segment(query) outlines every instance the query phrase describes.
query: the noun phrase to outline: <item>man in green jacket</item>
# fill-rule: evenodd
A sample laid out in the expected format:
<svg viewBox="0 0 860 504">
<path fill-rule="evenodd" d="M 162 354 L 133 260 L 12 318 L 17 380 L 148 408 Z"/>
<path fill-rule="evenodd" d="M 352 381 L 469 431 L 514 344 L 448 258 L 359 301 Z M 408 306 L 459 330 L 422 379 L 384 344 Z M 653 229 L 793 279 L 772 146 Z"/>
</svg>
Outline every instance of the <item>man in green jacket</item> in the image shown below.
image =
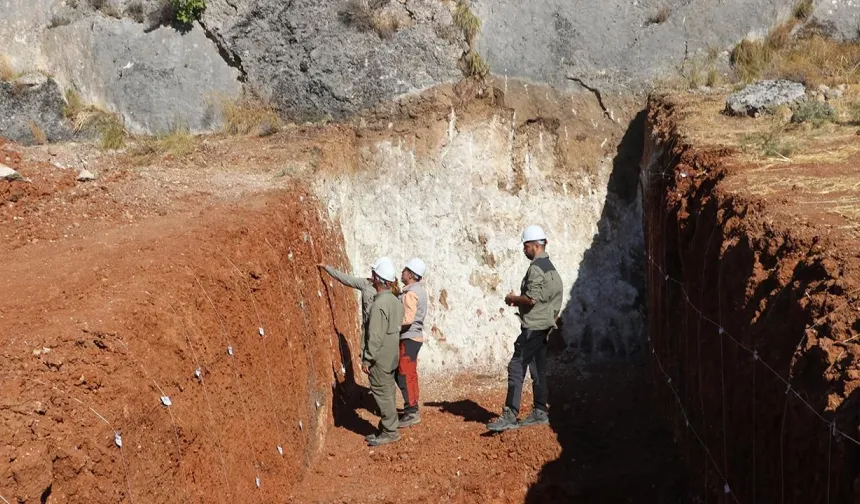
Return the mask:
<svg viewBox="0 0 860 504">
<path fill-rule="evenodd" d="M 498 432 L 523 426 L 549 424 L 547 404 L 548 394 L 546 371 L 547 340 L 550 331 L 554 328 L 561 309 L 563 290 L 561 277 L 546 253 L 547 236 L 539 226 L 529 226 L 522 233 L 523 252 L 531 263 L 522 282 L 520 295 L 510 292 L 505 298 L 505 304 L 518 308 L 518 315 L 521 320 L 521 332 L 514 345 L 514 352 L 508 367 L 508 388 L 505 406 L 502 415 L 495 421 L 487 425 L 488 430 Z M 526 418 L 518 422 L 517 417 L 520 411 L 522 389 L 527 368 L 532 373 L 534 402 L 532 413 Z"/>
<path fill-rule="evenodd" d="M 371 306 L 377 293 L 370 278 L 364 278 L 356 277 L 340 271 L 328 265 L 322 264 L 316 265 L 345 286 L 358 290 L 361 294 L 362 318 L 361 351 L 362 358 L 363 358 L 365 349 L 365 341 L 367 333 L 367 327 Z M 374 267 L 378 266 L 379 261 L 386 258 L 378 259 Z"/>
<path fill-rule="evenodd" d="M 398 367 L 400 333 L 405 311 L 401 303 L 391 290 L 392 286 L 396 281 L 396 270 L 391 259 L 383 258 L 374 265 L 371 281 L 377 293 L 370 308 L 365 347 L 362 363 L 362 370 L 369 375 L 370 388 L 381 413 L 380 431 L 366 438 L 370 446 L 379 446 L 400 440 L 395 393 L 396 388 L 395 373 Z"/>
</svg>

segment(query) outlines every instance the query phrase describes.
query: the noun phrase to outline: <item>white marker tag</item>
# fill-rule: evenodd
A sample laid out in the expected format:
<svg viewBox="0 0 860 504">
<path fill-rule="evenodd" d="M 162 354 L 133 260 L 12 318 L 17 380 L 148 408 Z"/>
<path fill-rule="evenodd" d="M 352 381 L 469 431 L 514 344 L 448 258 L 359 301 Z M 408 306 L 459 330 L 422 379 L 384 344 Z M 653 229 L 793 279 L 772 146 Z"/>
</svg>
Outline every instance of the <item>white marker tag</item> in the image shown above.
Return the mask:
<svg viewBox="0 0 860 504">
<path fill-rule="evenodd" d="M 227 351 L 228 355 L 233 356 L 233 351 L 232 346 L 228 346 Z"/>
<path fill-rule="evenodd" d="M 122 446 L 122 440 L 121 436 L 118 432 L 116 433 L 115 434 L 114 441 L 117 446 L 121 448 Z"/>
<path fill-rule="evenodd" d="M 260 327 L 258 330 L 258 332 L 261 337 L 266 335 L 263 327 Z"/>
<path fill-rule="evenodd" d="M 170 398 L 167 396 L 162 396 L 161 399 L 162 404 L 167 407 L 171 406 L 172 404 Z"/>
</svg>

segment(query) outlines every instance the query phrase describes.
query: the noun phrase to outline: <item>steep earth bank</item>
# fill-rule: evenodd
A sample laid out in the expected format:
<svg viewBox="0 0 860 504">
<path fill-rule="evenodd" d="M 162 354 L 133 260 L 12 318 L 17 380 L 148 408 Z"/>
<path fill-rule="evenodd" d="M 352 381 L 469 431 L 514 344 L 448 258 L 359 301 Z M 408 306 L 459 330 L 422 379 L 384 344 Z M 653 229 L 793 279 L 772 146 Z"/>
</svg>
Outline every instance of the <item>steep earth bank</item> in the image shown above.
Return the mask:
<svg viewBox="0 0 860 504">
<path fill-rule="evenodd" d="M 721 116 L 722 96 L 657 97 L 650 102 L 642 178 L 645 195 L 646 249 L 648 264 L 648 325 L 656 378 L 662 385 L 665 408 L 685 446 L 689 464 L 711 494 L 739 502 L 855 502 L 858 488 L 860 358 L 858 304 L 860 289 L 860 256 L 857 252 L 858 220 L 856 189 L 860 146 L 852 126 L 830 126 L 826 133 L 795 132 L 805 144 L 791 160 L 751 158 L 735 147 L 756 128 L 767 130 L 767 122 Z"/>
<path fill-rule="evenodd" d="M 3 387 L 0 393 L 1 456 L 5 462 L 0 470 L 0 495 L 12 502 L 197 502 L 278 501 L 301 478 L 325 442 L 326 434 L 344 397 L 354 380 L 357 331 L 354 300 L 343 290 L 329 289 L 320 280 L 314 265 L 317 261 L 345 262 L 341 239 L 302 190 L 260 195 L 251 200 L 129 222 L 120 216 L 134 210 L 100 194 L 116 192 L 118 179 L 106 178 L 100 190 L 75 194 L 73 180 L 54 185 L 54 194 L 13 187 L 2 195 L 5 227 L 26 226 L 31 233 L 68 226 L 53 213 L 41 213 L 39 200 L 69 198 L 66 212 L 74 214 L 82 202 L 90 215 L 83 220 L 105 219 L 113 224 L 106 229 L 67 225 L 84 236 L 14 242 L 4 253 L 4 274 L 0 277 Z M 38 179 L 37 170 L 24 167 L 21 172 Z"/>
</svg>

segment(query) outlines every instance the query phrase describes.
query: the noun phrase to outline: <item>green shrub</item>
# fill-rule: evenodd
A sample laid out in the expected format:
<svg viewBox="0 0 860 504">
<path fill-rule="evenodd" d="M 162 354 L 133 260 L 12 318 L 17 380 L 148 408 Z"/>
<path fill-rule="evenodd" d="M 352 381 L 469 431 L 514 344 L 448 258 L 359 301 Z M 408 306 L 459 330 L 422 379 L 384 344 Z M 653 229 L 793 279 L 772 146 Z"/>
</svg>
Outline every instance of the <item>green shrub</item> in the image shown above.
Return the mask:
<svg viewBox="0 0 860 504">
<path fill-rule="evenodd" d="M 204 0 L 170 0 L 175 15 L 175 19 L 178 23 L 185 24 L 190 24 L 199 18 L 206 8 Z"/>
<path fill-rule="evenodd" d="M 837 113 L 829 104 L 815 100 L 807 100 L 795 106 L 793 110 L 792 123 L 811 123 L 813 126 L 818 127 L 828 122 L 836 122 L 838 119 Z"/>
</svg>

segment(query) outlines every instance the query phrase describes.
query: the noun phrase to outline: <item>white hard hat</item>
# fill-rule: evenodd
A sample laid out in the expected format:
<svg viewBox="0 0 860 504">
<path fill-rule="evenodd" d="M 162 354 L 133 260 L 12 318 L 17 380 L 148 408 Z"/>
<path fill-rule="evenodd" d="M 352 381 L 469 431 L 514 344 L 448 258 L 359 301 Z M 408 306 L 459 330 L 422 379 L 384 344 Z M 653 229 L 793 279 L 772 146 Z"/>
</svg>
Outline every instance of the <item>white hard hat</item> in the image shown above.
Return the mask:
<svg viewBox="0 0 860 504">
<path fill-rule="evenodd" d="M 395 281 L 396 271 L 392 260 L 387 257 L 378 258 L 374 265 L 372 270 L 380 279 L 390 282 Z"/>
<path fill-rule="evenodd" d="M 533 241 L 546 240 L 547 238 L 544 232 L 541 227 L 534 225 L 529 226 L 523 231 L 521 239 L 522 243 Z"/>
<path fill-rule="evenodd" d="M 417 258 L 411 258 L 406 264 L 406 268 L 408 269 L 418 276 L 423 277 L 426 271 L 426 265 L 421 259 Z"/>
</svg>

